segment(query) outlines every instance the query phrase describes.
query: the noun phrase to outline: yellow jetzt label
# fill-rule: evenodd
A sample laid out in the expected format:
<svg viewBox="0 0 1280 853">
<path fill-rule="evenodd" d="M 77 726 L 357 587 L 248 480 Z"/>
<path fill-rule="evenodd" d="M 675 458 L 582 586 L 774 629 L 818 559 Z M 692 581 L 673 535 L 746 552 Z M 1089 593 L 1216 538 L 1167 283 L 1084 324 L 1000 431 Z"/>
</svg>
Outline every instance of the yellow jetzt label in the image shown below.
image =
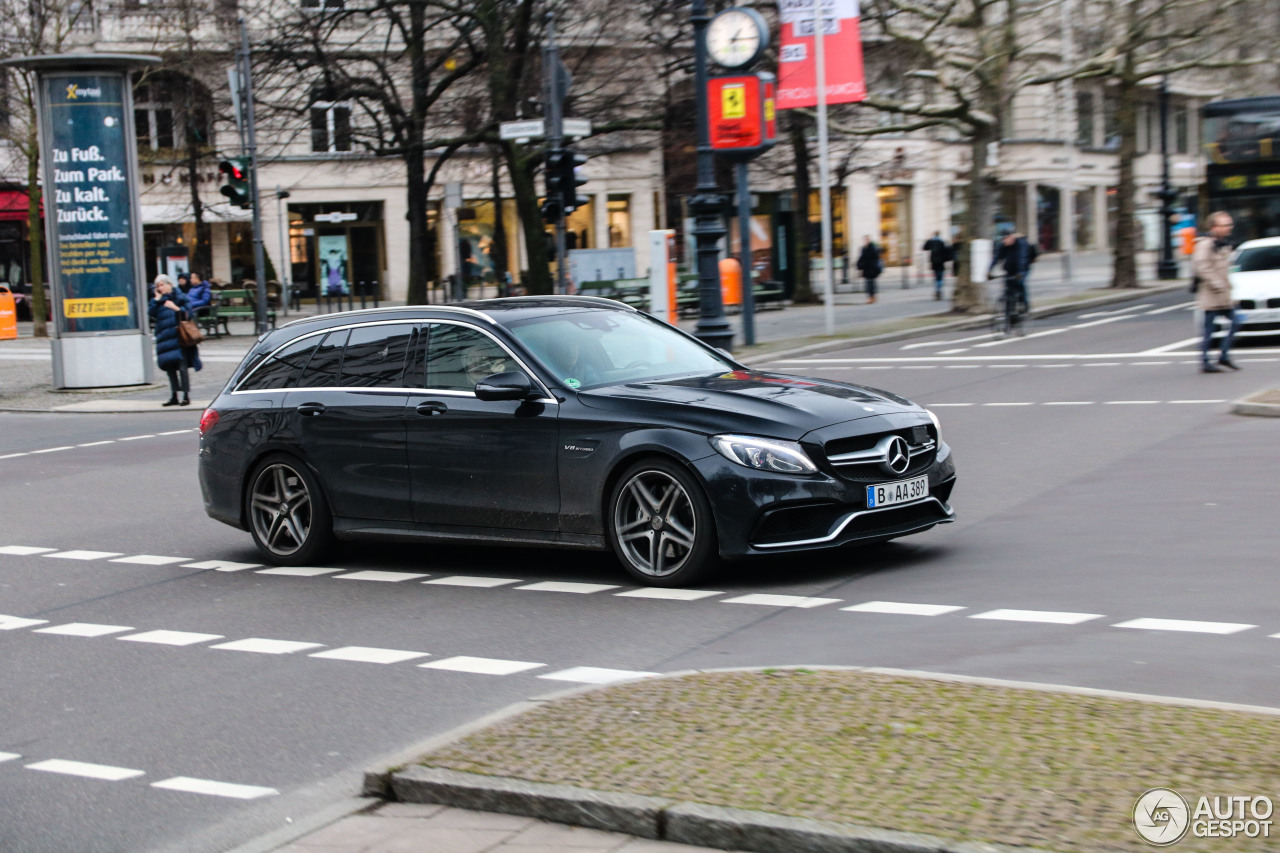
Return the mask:
<svg viewBox="0 0 1280 853">
<path fill-rule="evenodd" d="M 64 315 L 69 318 L 125 316 L 129 314 L 129 302 L 127 297 L 109 297 L 105 298 L 75 299 L 63 299 Z"/>
</svg>

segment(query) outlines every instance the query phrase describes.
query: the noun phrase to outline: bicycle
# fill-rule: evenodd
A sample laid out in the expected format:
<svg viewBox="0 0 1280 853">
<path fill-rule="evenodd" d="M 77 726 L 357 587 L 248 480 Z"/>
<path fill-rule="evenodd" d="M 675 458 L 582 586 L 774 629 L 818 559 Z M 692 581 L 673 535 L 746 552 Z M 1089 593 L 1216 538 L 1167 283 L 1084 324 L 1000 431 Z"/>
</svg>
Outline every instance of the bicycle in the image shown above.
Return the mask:
<svg viewBox="0 0 1280 853">
<path fill-rule="evenodd" d="M 1010 335 L 1025 336 L 1029 318 L 1027 303 L 1021 291 L 1009 285 L 1007 274 L 990 279 L 994 282 L 998 280 L 1003 282 L 1002 293 L 994 302 L 991 315 L 992 331 L 997 337 L 1005 337 Z"/>
</svg>

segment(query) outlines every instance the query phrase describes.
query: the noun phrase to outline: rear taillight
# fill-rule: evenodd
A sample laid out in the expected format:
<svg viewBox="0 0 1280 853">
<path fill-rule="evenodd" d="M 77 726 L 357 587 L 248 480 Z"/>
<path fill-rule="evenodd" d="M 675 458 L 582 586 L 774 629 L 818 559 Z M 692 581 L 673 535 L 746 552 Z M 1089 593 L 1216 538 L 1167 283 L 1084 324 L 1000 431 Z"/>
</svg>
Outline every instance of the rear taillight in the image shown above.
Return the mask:
<svg viewBox="0 0 1280 853">
<path fill-rule="evenodd" d="M 216 409 L 212 408 L 208 408 L 203 412 L 199 426 L 199 433 L 202 437 L 219 422 L 220 416 Z"/>
</svg>

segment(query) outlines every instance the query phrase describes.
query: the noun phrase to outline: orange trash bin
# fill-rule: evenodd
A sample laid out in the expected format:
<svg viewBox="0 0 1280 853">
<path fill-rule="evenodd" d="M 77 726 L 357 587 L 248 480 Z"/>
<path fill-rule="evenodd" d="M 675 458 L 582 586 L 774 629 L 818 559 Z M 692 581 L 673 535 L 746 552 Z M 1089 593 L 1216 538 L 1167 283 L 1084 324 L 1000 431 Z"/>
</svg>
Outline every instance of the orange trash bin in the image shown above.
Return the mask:
<svg viewBox="0 0 1280 853">
<path fill-rule="evenodd" d="M 722 294 L 722 301 L 725 306 L 738 306 L 742 304 L 742 275 L 741 264 L 737 259 L 730 257 L 722 259 L 719 263 L 719 271 Z"/>
<path fill-rule="evenodd" d="M 16 306 L 14 298 L 7 286 L 0 285 L 0 340 L 16 339 L 18 335 L 16 311 Z"/>
</svg>

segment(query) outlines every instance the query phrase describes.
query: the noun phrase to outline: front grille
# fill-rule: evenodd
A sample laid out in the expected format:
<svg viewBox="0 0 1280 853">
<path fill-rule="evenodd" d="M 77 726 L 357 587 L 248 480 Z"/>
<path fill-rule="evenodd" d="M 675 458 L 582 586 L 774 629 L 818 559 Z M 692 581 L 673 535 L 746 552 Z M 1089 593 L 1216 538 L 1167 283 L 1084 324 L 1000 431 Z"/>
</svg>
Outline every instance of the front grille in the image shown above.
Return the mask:
<svg viewBox="0 0 1280 853">
<path fill-rule="evenodd" d="M 937 455 L 937 430 L 931 423 L 888 432 L 834 439 L 823 446 L 823 453 L 830 469 L 846 481 L 858 483 L 875 483 L 918 476 L 932 465 Z M 839 461 L 839 457 L 872 451 L 884 438 L 893 435 L 899 436 L 907 442 L 911 458 L 908 468 L 900 474 L 887 472 L 881 465 L 882 458 Z"/>
<path fill-rule="evenodd" d="M 750 538 L 752 544 L 764 544 L 799 541 L 822 538 L 829 534 L 832 527 L 849 508 L 833 504 L 811 504 L 776 509 L 765 512 L 757 522 Z"/>
<path fill-rule="evenodd" d="M 876 535 L 888 535 L 909 530 L 930 522 L 937 523 L 948 519 L 946 512 L 935 502 L 931 500 L 899 508 L 892 508 L 862 515 L 852 521 L 842 533 L 846 536 L 851 534 L 860 537 Z"/>
<path fill-rule="evenodd" d="M 1250 324 L 1248 328 L 1251 332 L 1264 331 L 1280 331 L 1280 323 L 1274 322 L 1268 323 Z"/>
</svg>

